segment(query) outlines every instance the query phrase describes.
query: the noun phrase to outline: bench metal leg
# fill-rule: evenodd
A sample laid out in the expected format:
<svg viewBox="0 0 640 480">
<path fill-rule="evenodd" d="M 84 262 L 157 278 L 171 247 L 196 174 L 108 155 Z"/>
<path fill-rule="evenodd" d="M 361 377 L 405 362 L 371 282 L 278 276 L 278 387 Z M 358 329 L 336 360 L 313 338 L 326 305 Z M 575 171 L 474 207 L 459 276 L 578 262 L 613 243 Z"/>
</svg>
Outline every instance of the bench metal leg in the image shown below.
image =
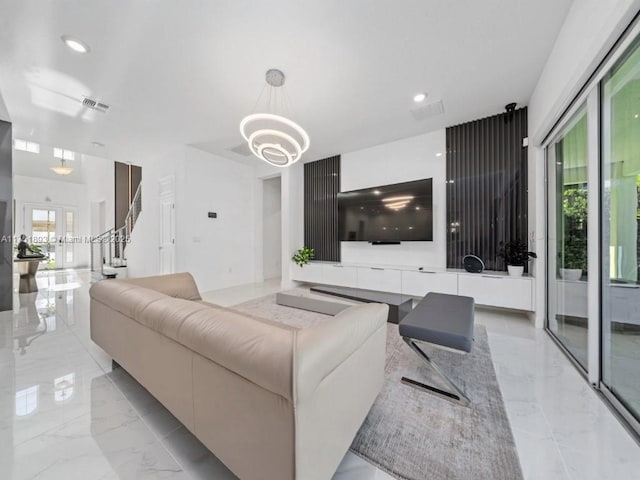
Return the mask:
<svg viewBox="0 0 640 480">
<path fill-rule="evenodd" d="M 464 392 L 450 379 L 444 373 L 414 341 L 413 339 L 406 337 L 401 337 L 409 346 L 452 390 L 448 391 L 410 379 L 406 377 L 402 377 L 401 381 L 405 384 L 413 387 L 425 392 L 433 394 L 451 402 L 462 406 L 469 407 L 471 402 Z"/>
</svg>

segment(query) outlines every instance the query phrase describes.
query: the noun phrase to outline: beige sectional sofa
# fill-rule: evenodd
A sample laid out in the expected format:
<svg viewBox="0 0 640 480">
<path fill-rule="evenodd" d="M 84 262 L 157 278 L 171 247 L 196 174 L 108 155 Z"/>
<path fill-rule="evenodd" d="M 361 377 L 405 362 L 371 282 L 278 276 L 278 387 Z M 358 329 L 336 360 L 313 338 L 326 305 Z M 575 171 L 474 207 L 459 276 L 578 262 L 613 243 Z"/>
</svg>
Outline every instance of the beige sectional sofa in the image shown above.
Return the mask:
<svg viewBox="0 0 640 480">
<path fill-rule="evenodd" d="M 384 375 L 387 305 L 371 304 L 353 307 L 315 326 L 298 329 L 203 302 L 191 274 L 185 273 L 136 279 L 100 281 L 92 286 L 90 312 L 91 338 L 148 390 L 242 480 L 326 480 L 331 478 L 381 389 Z"/>
</svg>

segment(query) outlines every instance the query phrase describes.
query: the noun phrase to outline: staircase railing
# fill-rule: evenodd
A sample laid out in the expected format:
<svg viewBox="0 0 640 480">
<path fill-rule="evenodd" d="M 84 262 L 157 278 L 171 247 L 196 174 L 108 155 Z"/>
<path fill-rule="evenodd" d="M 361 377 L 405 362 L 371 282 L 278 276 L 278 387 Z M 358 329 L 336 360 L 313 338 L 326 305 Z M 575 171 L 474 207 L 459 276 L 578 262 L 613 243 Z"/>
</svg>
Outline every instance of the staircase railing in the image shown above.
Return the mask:
<svg viewBox="0 0 640 480">
<path fill-rule="evenodd" d="M 105 274 L 104 270 L 105 266 L 119 267 L 126 266 L 125 249 L 130 240 L 134 226 L 142 210 L 141 195 L 141 185 L 139 185 L 133 198 L 131 204 L 124 221 L 124 225 L 116 229 L 111 229 L 103 233 L 92 239 L 91 252 L 91 270 L 96 272 L 96 245 L 98 252 L 98 257 L 100 260 L 100 271 L 103 276 Z"/>
</svg>

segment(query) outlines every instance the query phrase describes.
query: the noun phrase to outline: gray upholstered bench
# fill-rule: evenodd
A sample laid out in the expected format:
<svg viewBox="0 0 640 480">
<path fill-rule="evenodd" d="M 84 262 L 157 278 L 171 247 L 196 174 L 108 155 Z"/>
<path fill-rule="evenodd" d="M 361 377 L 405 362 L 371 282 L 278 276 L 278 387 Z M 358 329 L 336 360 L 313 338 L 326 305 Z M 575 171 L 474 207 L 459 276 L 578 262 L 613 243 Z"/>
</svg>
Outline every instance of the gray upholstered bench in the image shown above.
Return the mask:
<svg viewBox="0 0 640 480">
<path fill-rule="evenodd" d="M 474 319 L 474 299 L 470 297 L 435 293 L 428 293 L 411 312 L 399 322 L 399 332 L 403 339 L 452 390 L 447 391 L 404 377 L 402 382 L 427 392 L 432 393 L 453 402 L 468 406 L 470 401 L 463 391 L 450 380 L 419 346 L 416 342 L 422 342 L 443 349 L 459 353 L 467 353 L 471 351 L 473 339 Z"/>
</svg>

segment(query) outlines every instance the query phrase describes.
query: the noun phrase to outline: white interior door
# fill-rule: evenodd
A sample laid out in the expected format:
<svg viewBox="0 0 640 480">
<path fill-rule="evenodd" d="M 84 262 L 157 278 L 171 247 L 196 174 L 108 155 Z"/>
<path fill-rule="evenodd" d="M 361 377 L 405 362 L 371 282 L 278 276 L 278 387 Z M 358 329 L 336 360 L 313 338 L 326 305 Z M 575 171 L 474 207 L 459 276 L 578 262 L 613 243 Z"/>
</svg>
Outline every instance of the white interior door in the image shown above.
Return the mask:
<svg viewBox="0 0 640 480">
<path fill-rule="evenodd" d="M 159 230 L 160 234 L 159 245 L 159 266 L 160 274 L 169 274 L 175 272 L 175 195 L 173 189 L 173 178 L 170 177 L 160 180 L 160 221 Z"/>
</svg>

